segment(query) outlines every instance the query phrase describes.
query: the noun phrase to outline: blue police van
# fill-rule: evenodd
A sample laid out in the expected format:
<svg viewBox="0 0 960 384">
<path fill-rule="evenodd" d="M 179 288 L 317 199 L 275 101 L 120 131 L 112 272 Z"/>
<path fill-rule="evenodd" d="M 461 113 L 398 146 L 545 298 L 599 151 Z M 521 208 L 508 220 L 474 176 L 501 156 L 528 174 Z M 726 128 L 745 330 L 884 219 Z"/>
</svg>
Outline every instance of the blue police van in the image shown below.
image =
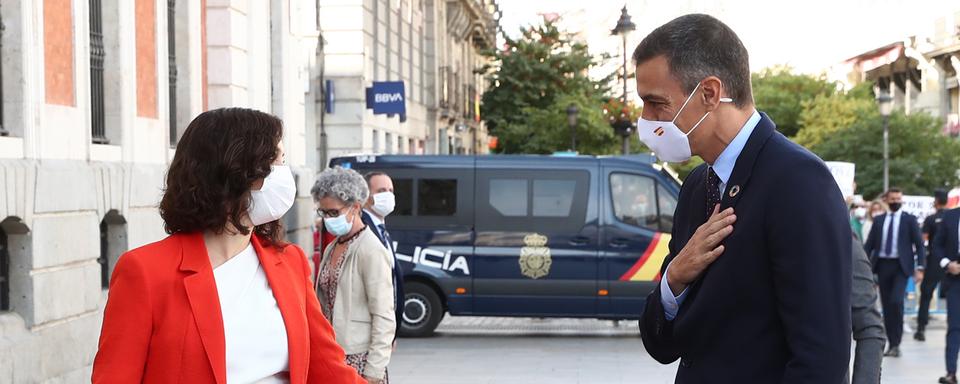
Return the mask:
<svg viewBox="0 0 960 384">
<path fill-rule="evenodd" d="M 365 155 L 334 158 L 329 165 L 352 168 L 362 173 L 381 171 L 393 177 L 397 208 L 386 221 L 396 248 L 397 259 L 405 273 L 405 299 L 401 336 L 430 336 L 445 315 L 541 317 L 572 317 L 610 319 L 639 319 L 646 296 L 659 280 L 660 267 L 667 254 L 673 218 L 680 186 L 676 176 L 646 155 L 614 157 L 564 156 L 437 156 Z"/>
</svg>

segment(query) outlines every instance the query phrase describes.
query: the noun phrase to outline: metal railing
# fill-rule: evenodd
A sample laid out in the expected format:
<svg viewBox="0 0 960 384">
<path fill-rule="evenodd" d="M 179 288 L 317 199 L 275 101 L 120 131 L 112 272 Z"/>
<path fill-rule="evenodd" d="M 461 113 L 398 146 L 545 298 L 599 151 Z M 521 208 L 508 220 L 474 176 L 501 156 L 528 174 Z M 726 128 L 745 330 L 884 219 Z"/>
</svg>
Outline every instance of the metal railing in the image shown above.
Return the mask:
<svg viewBox="0 0 960 384">
<path fill-rule="evenodd" d="M 168 52 L 169 93 L 168 95 L 169 125 L 170 145 L 173 146 L 178 142 L 177 123 L 177 79 L 178 75 L 176 63 L 175 40 L 176 36 L 175 25 L 175 0 L 167 0 L 167 30 Z"/>
<path fill-rule="evenodd" d="M 102 14 L 101 0 L 89 0 L 90 46 L 90 76 L 91 98 L 90 102 L 91 110 L 92 142 L 96 144 L 106 144 L 110 142 L 106 137 L 105 127 L 104 68 L 105 53 L 103 41 Z"/>
</svg>

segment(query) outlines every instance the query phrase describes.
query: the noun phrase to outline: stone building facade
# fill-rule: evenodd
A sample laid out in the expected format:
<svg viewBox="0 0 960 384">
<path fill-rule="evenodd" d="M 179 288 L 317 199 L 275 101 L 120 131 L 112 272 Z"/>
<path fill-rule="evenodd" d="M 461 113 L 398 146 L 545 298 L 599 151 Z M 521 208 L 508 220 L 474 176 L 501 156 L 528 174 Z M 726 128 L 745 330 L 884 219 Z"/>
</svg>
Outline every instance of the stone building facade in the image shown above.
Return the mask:
<svg viewBox="0 0 960 384">
<path fill-rule="evenodd" d="M 89 383 L 111 271 L 122 252 L 164 238 L 163 224 L 156 207 L 162 192 L 165 170 L 175 152 L 176 141 L 192 118 L 204 110 L 226 106 L 243 106 L 270 112 L 284 119 L 287 160 L 296 171 L 300 193 L 294 209 L 287 215 L 288 239 L 308 247 L 313 207 L 308 193 L 318 161 L 315 125 L 315 72 L 319 36 L 315 0 L 0 0 L 0 85 L 0 337 L 0 383 Z"/>
<path fill-rule="evenodd" d="M 320 0 L 320 23 L 324 41 L 323 54 L 324 78 L 332 80 L 334 92 L 333 111 L 325 117 L 322 130 L 330 156 L 352 153 L 421 154 L 480 154 L 488 152 L 488 134 L 479 117 L 479 99 L 486 87 L 483 76 L 474 72 L 489 61 L 480 54 L 481 50 L 495 47 L 499 12 L 493 0 Z M 364 91 L 375 81 L 403 81 L 405 85 L 407 120 L 401 123 L 398 116 L 376 115 L 368 109 Z"/>
</svg>

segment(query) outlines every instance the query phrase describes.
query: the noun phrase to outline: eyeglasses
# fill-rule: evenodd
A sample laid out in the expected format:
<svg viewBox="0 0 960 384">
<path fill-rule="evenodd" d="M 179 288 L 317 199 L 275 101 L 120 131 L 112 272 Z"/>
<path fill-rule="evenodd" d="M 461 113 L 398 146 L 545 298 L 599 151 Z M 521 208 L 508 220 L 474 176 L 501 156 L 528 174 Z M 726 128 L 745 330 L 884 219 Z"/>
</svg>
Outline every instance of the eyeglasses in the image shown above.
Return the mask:
<svg viewBox="0 0 960 384">
<path fill-rule="evenodd" d="M 341 212 L 350 208 L 349 206 L 344 206 L 344 207 L 337 209 L 324 210 L 319 208 L 317 208 L 316 212 L 318 216 L 325 218 L 333 218 L 341 216 Z"/>
</svg>

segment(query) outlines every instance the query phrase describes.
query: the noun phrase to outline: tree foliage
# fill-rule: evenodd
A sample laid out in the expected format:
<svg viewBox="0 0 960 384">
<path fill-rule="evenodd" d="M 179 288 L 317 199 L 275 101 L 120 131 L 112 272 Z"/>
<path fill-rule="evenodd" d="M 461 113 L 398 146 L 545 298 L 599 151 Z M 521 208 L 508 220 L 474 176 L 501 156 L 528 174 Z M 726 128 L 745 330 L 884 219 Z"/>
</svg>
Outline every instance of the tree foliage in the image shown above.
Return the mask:
<svg viewBox="0 0 960 384">
<path fill-rule="evenodd" d="M 889 169 L 890 185 L 902 187 L 906 194 L 929 195 L 937 188 L 954 186 L 958 184 L 957 172 L 960 165 L 960 141 L 945 137 L 942 133 L 943 122 L 925 113 L 905 115 L 901 112 L 895 112 L 889 118 Z M 876 196 L 883 191 L 883 120 L 875 107 L 862 110 L 861 115 L 846 127 L 842 127 L 809 148 L 825 160 L 852 162 L 856 164 L 856 182 L 860 193 L 869 198 Z M 822 126 L 838 125 L 830 115 L 822 113 L 817 120 L 811 116 L 804 120 L 811 123 L 822 122 Z"/>
<path fill-rule="evenodd" d="M 596 80 L 589 78 L 589 70 L 604 60 L 590 54 L 586 45 L 573 41 L 568 34 L 561 32 L 553 22 L 521 29 L 521 35 L 518 39 L 506 38 L 506 49 L 485 52 L 495 63 L 479 70 L 487 76 L 490 85 L 482 97 L 482 115 L 491 133 L 499 138 L 497 151 L 503 153 L 545 153 L 569 149 L 569 129 L 565 109 L 571 102 L 579 106 L 578 142 L 585 144 L 577 149 L 584 153 L 608 153 L 611 147 L 599 142 L 611 139 L 612 131 L 599 114 L 604 97 L 609 91 L 609 78 Z"/>
<path fill-rule="evenodd" d="M 818 96 L 825 96 L 834 94 L 837 88 L 836 84 L 828 81 L 823 77 L 814 77 L 802 74 L 795 74 L 789 66 L 774 66 L 752 74 L 752 81 L 754 100 L 758 110 L 766 112 L 776 124 L 779 131 L 789 137 L 794 137 L 801 129 L 800 116 L 805 108 L 803 103 L 814 99 Z"/>
</svg>

